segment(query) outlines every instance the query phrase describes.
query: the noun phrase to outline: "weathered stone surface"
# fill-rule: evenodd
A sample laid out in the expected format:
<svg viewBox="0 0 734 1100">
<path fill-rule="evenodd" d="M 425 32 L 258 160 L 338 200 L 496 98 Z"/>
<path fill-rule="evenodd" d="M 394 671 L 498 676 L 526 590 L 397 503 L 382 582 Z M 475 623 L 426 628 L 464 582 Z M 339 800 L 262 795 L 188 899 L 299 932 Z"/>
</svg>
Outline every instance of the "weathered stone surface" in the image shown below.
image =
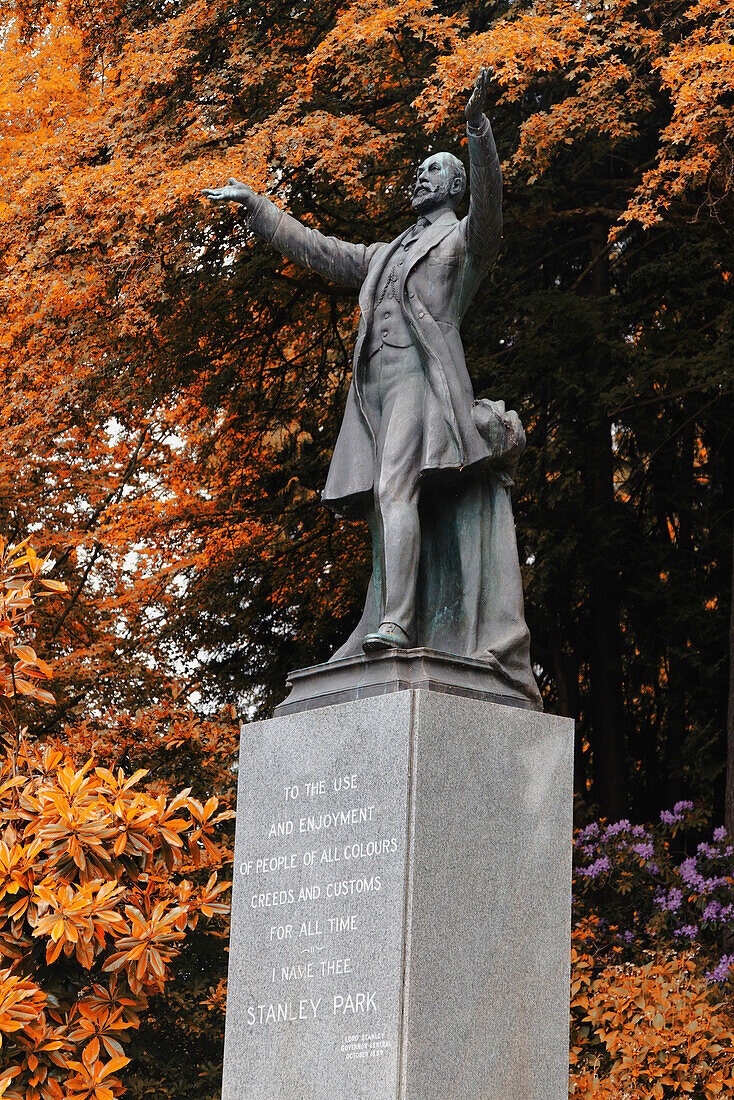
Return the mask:
<svg viewBox="0 0 734 1100">
<path fill-rule="evenodd" d="M 405 993 L 401 1099 L 566 1100 L 568 1089 L 573 723 L 568 719 L 439 695 L 423 695 L 418 704 L 414 733 Z"/>
<path fill-rule="evenodd" d="M 242 735 L 223 1100 L 566 1100 L 568 1075 L 572 722 L 537 712 L 424 690 L 407 690 L 245 725 Z"/>
</svg>

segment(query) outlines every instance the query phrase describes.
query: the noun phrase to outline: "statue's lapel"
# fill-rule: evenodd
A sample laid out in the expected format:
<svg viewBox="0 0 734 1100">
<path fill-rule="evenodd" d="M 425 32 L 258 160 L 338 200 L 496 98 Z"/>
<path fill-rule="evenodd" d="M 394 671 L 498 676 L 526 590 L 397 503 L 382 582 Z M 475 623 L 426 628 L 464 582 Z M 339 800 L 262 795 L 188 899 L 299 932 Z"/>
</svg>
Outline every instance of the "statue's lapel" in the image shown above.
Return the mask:
<svg viewBox="0 0 734 1100">
<path fill-rule="evenodd" d="M 450 211 L 445 213 L 434 222 L 428 226 L 408 252 L 408 261 L 405 273 L 405 281 L 410 272 L 421 259 L 447 236 L 459 223 L 458 219 L 454 213 Z"/>
<path fill-rule="evenodd" d="M 360 290 L 359 302 L 362 313 L 369 325 L 376 290 L 382 276 L 397 250 L 401 247 L 406 238 L 413 232 L 414 226 L 410 227 L 391 242 L 371 265 Z M 450 232 L 460 224 L 455 214 L 449 211 L 443 214 L 427 227 L 412 246 L 407 251 L 407 264 L 405 272 L 405 279 L 413 267 Z"/>
</svg>

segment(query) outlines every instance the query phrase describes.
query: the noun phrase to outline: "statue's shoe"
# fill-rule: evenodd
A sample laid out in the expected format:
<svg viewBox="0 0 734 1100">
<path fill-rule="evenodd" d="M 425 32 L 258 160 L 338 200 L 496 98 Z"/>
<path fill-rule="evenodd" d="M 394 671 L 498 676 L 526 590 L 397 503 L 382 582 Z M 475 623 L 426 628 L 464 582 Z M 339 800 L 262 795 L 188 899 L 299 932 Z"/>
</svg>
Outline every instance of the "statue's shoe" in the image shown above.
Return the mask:
<svg viewBox="0 0 734 1100">
<path fill-rule="evenodd" d="M 395 648 L 404 649 L 409 648 L 410 640 L 407 634 L 399 625 L 389 622 L 382 622 L 376 631 L 365 636 L 362 644 L 364 651 L 368 653 Z"/>
</svg>

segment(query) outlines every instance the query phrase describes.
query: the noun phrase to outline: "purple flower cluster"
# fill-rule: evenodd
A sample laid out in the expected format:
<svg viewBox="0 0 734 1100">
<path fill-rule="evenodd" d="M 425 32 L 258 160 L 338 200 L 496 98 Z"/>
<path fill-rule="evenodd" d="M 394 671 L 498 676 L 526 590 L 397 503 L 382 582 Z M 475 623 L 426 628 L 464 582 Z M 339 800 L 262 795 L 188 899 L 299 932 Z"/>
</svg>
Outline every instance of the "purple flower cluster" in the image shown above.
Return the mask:
<svg viewBox="0 0 734 1100">
<path fill-rule="evenodd" d="M 574 901 L 578 916 L 591 915 L 605 920 L 597 925 L 611 947 L 628 955 L 642 947 L 653 948 L 667 944 L 695 945 L 715 959 L 718 955 L 723 931 L 734 924 L 734 848 L 725 828 L 719 827 L 713 833 L 712 840 L 698 844 L 694 854 L 680 851 L 682 838 L 671 839 L 690 829 L 701 830 L 706 818 L 690 801 L 679 801 L 671 811 L 662 811 L 659 825 L 632 825 L 626 820 L 610 823 L 592 822 L 577 832 L 575 842 L 575 880 Z M 724 956 L 707 975 L 711 982 L 734 981 L 734 956 Z"/>
<path fill-rule="evenodd" d="M 674 937 L 684 937 L 691 941 L 697 940 L 698 932 L 698 928 L 694 925 L 687 925 L 674 930 L 673 933 Z"/>
<path fill-rule="evenodd" d="M 686 801 L 679 801 L 674 807 L 672 811 L 665 810 L 661 812 L 660 819 L 662 823 L 671 825 L 681 823 L 685 820 L 686 812 L 690 811 L 694 808 L 692 802 Z"/>
<path fill-rule="evenodd" d="M 729 923 L 734 909 L 734 905 L 730 904 L 725 905 L 715 899 L 706 905 L 702 915 L 703 922 L 710 922 Z"/>
<path fill-rule="evenodd" d="M 673 887 L 668 891 L 667 896 L 661 897 L 660 902 L 661 909 L 674 913 L 680 909 L 683 898 L 682 892 L 678 887 Z"/>
<path fill-rule="evenodd" d="M 585 868 L 581 867 L 577 869 L 577 874 L 591 878 L 596 878 L 603 874 L 611 870 L 611 864 L 608 856 L 602 856 L 589 866 Z"/>
<path fill-rule="evenodd" d="M 734 967 L 734 954 L 722 957 L 715 968 L 706 974 L 706 980 L 712 984 L 724 982 L 732 976 L 732 970 Z"/>
<path fill-rule="evenodd" d="M 698 869 L 697 860 L 697 856 L 685 858 L 679 867 L 679 873 L 682 880 L 686 885 L 699 892 L 705 891 L 705 880 Z"/>
</svg>

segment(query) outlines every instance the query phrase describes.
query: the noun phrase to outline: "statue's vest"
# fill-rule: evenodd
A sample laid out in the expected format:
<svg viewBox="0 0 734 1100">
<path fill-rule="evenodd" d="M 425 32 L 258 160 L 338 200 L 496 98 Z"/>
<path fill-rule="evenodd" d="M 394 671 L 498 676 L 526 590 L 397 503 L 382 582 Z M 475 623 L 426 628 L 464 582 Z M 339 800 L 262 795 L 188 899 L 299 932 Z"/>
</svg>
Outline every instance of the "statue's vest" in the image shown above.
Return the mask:
<svg viewBox="0 0 734 1100">
<path fill-rule="evenodd" d="M 367 354 L 369 358 L 384 345 L 396 348 L 405 348 L 414 346 L 414 341 L 406 323 L 401 304 L 407 261 L 407 252 L 423 231 L 424 225 L 419 223 L 414 229 L 413 234 L 405 240 L 380 278 L 375 294 L 373 322 Z"/>
</svg>

